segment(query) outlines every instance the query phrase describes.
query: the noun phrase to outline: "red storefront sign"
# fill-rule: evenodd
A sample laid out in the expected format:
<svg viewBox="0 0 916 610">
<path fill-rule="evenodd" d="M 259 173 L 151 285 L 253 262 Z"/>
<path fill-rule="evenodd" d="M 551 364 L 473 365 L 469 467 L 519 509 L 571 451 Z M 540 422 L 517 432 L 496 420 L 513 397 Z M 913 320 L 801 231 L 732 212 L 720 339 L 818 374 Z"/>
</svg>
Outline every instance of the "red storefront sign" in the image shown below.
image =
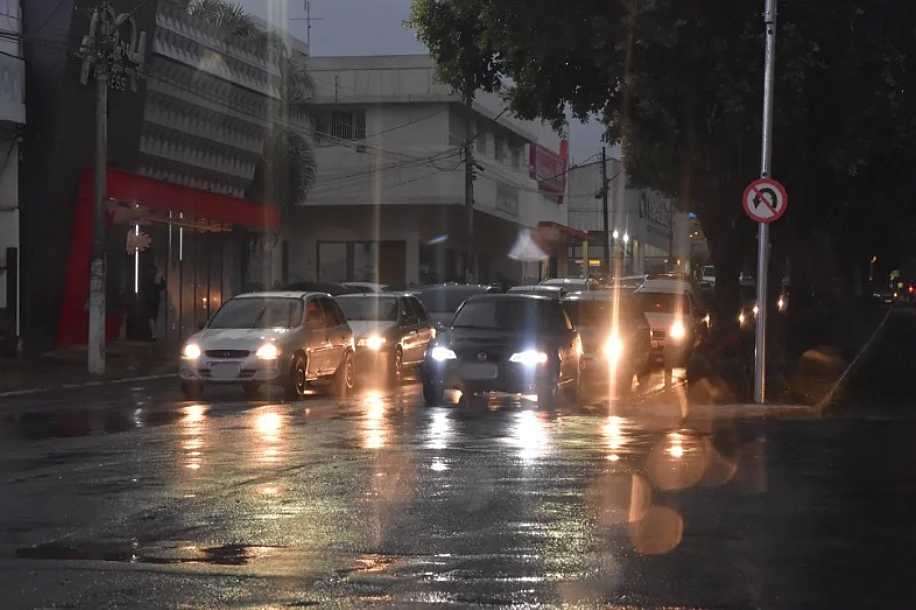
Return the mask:
<svg viewBox="0 0 916 610">
<path fill-rule="evenodd" d="M 529 173 L 530 177 L 537 180 L 540 188 L 546 195 L 559 196 L 558 203 L 562 202 L 562 197 L 565 193 L 568 155 L 568 140 L 562 140 L 559 153 L 554 152 L 540 145 L 532 145 L 529 150 Z"/>
</svg>

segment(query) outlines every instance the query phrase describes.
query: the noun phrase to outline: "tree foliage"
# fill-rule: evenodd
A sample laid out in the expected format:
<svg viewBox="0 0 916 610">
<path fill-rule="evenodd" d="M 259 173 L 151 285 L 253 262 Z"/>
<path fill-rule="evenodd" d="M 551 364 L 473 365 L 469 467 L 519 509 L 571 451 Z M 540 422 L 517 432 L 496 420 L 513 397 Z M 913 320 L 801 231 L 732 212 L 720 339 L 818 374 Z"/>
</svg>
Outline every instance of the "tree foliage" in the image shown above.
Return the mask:
<svg viewBox="0 0 916 610">
<path fill-rule="evenodd" d="M 735 290 L 737 266 L 755 250 L 754 225 L 742 215 L 739 203 L 742 187 L 759 173 L 763 64 L 763 2 L 680 0 L 583 0 L 561 3 L 544 0 L 414 0 L 412 26 L 431 50 L 446 81 L 454 85 L 475 80 L 488 90 L 502 89 L 514 112 L 525 118 L 543 118 L 561 126 L 568 111 L 583 121 L 595 112 L 603 118 L 609 141 L 622 143 L 631 185 L 656 188 L 698 214 L 717 263 L 724 272 L 723 291 Z M 789 261 L 794 284 L 812 284 L 827 290 L 837 273 L 864 262 L 868 254 L 900 250 L 894 227 L 912 220 L 913 152 L 916 41 L 908 4 L 889 0 L 833 0 L 828 8 L 821 0 L 782 0 L 778 24 L 773 171 L 790 189 L 790 211 L 773 229 L 776 268 Z M 456 41 L 469 34 L 475 38 L 481 56 L 468 63 L 455 51 Z M 455 31 L 455 15 L 460 16 L 461 34 Z"/>
</svg>

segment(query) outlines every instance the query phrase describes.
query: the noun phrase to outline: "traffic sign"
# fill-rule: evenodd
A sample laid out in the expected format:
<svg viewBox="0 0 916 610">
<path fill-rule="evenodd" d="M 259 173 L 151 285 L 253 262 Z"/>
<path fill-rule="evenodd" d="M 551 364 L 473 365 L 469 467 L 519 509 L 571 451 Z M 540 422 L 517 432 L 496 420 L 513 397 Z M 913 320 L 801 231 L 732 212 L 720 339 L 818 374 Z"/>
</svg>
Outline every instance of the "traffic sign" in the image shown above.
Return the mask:
<svg viewBox="0 0 916 610">
<path fill-rule="evenodd" d="M 743 194 L 742 201 L 743 208 L 749 217 L 755 222 L 769 224 L 779 219 L 786 211 L 788 204 L 788 196 L 785 187 L 775 179 L 769 178 L 756 179 L 748 185 Z"/>
</svg>

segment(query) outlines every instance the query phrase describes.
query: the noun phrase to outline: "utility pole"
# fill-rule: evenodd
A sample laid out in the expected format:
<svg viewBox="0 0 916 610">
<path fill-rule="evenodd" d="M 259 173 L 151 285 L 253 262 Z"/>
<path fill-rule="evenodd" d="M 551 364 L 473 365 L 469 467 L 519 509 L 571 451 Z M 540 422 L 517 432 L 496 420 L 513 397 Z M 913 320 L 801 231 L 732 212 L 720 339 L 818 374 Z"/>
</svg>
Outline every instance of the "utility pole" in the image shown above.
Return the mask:
<svg viewBox="0 0 916 610">
<path fill-rule="evenodd" d="M 90 373 L 100 375 L 105 373 L 106 309 L 105 298 L 106 272 L 105 268 L 106 218 L 104 204 L 106 196 L 108 91 L 110 87 L 122 89 L 128 84 L 135 90 L 137 77 L 143 62 L 145 47 L 145 33 L 137 34 L 135 22 L 128 13 L 116 14 L 110 4 L 103 2 L 93 10 L 88 34 L 83 37 L 79 53 L 82 60 L 81 83 L 86 85 L 92 72 L 96 80 L 96 123 L 92 244 L 89 281 L 88 368 Z M 121 26 L 130 27 L 130 37 L 126 42 L 121 39 Z"/>
<path fill-rule="evenodd" d="M 758 227 L 757 296 L 756 300 L 757 312 L 755 334 L 755 365 L 754 398 L 756 403 L 763 403 L 765 399 L 766 371 L 766 343 L 768 272 L 769 246 L 769 225 L 765 222 L 759 222 Z M 777 0 L 765 0 L 764 20 L 765 40 L 765 60 L 761 154 L 761 178 L 769 178 L 771 173 L 772 134 L 775 61 L 775 47 L 777 12 Z"/>
<path fill-rule="evenodd" d="M 312 22 L 325 20 L 324 18 L 311 16 L 311 0 L 304 0 L 304 4 L 305 18 L 290 18 L 290 21 L 306 21 L 306 50 L 308 55 L 310 55 L 310 45 Z"/>
<path fill-rule="evenodd" d="M 609 237 L 610 233 L 609 226 L 608 193 L 609 186 L 607 175 L 606 148 L 602 145 L 601 153 L 602 163 L 601 167 L 602 173 L 602 187 L 601 191 L 602 201 L 603 227 L 603 253 L 608 275 L 610 276 L 612 268 L 610 256 L 610 248 Z"/>
<path fill-rule="evenodd" d="M 466 114 L 466 137 L 464 145 L 465 179 L 466 246 L 464 279 L 466 283 L 476 283 L 475 233 L 474 222 L 474 163 L 472 149 L 471 122 L 472 112 L 472 99 L 469 95 L 465 97 Z"/>
</svg>

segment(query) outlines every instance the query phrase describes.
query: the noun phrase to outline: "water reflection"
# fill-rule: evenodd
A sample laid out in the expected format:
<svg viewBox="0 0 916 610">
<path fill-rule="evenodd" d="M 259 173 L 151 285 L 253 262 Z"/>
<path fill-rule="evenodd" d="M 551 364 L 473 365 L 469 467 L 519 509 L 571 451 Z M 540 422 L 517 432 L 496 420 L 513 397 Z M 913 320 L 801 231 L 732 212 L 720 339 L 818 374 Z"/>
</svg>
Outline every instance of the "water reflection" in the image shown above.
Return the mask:
<svg viewBox="0 0 916 610">
<path fill-rule="evenodd" d="M 366 393 L 362 400 L 362 405 L 365 410 L 364 416 L 361 421 L 360 426 L 363 448 L 374 450 L 384 448 L 387 444 L 390 433 L 390 425 L 385 418 L 385 406 L 382 394 L 377 391 L 371 391 Z"/>
<path fill-rule="evenodd" d="M 284 434 L 287 416 L 279 405 L 271 405 L 256 410 L 252 413 L 255 436 L 255 442 L 252 447 L 256 462 L 263 465 L 273 465 L 282 462 L 286 442 Z"/>
<path fill-rule="evenodd" d="M 544 455 L 549 448 L 550 440 L 547 428 L 547 415 L 533 410 L 523 410 L 515 415 L 515 421 L 511 428 L 510 442 L 518 447 L 518 454 L 523 462 L 530 462 Z"/>
<path fill-rule="evenodd" d="M 182 429 L 181 438 L 182 464 L 186 470 L 195 471 L 200 469 L 203 463 L 203 454 L 204 440 L 203 436 L 206 430 L 206 414 L 209 407 L 199 404 L 192 404 L 181 408 L 182 416 L 179 423 Z"/>
<path fill-rule="evenodd" d="M 452 432 L 453 424 L 447 411 L 440 411 L 433 412 L 431 417 L 427 432 L 427 438 L 426 447 L 432 449 L 445 449 L 448 445 Z"/>
</svg>

